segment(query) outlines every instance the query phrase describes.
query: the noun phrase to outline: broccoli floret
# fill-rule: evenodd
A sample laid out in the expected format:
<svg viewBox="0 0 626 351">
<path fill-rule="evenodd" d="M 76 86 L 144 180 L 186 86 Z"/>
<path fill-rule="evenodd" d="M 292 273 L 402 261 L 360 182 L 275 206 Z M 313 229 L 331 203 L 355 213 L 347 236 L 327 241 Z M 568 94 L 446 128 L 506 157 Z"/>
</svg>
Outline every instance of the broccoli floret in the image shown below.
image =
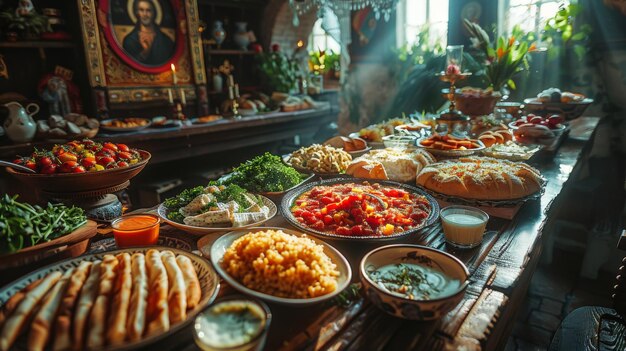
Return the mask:
<svg viewBox="0 0 626 351">
<path fill-rule="evenodd" d="M 236 184 L 252 192 L 266 192 L 283 191 L 292 187 L 300 183 L 304 177 L 301 174 L 291 167 L 284 164 L 280 158 L 269 153 L 265 153 L 246 162 L 235 168 L 231 177 L 223 183 L 224 185 L 231 184 Z"/>
</svg>

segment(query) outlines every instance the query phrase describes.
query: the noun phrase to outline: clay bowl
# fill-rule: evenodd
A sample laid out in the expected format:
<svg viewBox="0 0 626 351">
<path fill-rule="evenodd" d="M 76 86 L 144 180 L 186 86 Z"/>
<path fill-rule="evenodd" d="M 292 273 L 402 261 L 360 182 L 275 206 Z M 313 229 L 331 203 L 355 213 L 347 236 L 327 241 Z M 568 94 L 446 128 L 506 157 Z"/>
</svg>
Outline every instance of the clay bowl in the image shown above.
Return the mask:
<svg viewBox="0 0 626 351">
<path fill-rule="evenodd" d="M 84 192 L 98 190 L 113 187 L 122 184 L 137 175 L 146 165 L 152 156 L 149 152 L 142 150 L 138 150 L 143 160 L 127 167 L 111 169 L 95 172 L 56 174 L 49 175 L 45 174 L 33 174 L 16 171 L 7 167 L 7 172 L 22 182 L 36 190 L 54 193 L 64 192 L 62 193 Z"/>
</svg>

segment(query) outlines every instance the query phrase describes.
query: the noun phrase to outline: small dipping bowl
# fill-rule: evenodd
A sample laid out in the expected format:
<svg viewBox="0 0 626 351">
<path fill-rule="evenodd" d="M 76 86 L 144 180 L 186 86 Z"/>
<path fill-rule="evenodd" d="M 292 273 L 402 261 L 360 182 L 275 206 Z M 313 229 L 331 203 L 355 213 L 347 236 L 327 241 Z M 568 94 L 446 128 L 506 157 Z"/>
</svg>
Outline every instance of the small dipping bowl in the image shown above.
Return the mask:
<svg viewBox="0 0 626 351">
<path fill-rule="evenodd" d="M 252 300 L 242 297 L 232 297 L 218 301 L 196 317 L 194 324 L 194 339 L 197 346 L 201 349 L 207 351 L 255 351 L 263 349 L 272 317 L 271 313 L 267 305 L 260 301 Z"/>
<path fill-rule="evenodd" d="M 415 147 L 417 138 L 418 137 L 410 135 L 389 135 L 382 138 L 384 146 L 387 148 L 401 148 L 405 149 L 411 147 Z"/>
<path fill-rule="evenodd" d="M 447 243 L 453 246 L 464 249 L 476 247 L 481 244 L 488 220 L 489 220 L 489 215 L 483 211 L 469 206 L 454 205 L 443 208 L 440 212 L 440 216 L 445 238 Z"/>
<path fill-rule="evenodd" d="M 124 216 L 113 221 L 112 225 L 115 241 L 118 247 L 122 248 L 127 247 L 156 245 L 158 240 L 159 235 L 160 221 L 159 217 L 151 214 L 139 214 Z"/>
</svg>

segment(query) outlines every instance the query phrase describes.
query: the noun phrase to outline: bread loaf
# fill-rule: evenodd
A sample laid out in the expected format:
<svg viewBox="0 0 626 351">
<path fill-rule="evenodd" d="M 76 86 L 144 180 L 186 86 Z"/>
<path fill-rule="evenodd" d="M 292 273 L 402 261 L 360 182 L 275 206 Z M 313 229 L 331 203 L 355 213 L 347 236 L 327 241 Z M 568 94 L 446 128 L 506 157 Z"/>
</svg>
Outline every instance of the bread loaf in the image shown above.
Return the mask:
<svg viewBox="0 0 626 351">
<path fill-rule="evenodd" d="M 131 258 L 131 262 L 132 278 L 133 280 L 129 314 L 127 322 L 128 339 L 134 341 L 140 340 L 145 329 L 146 317 L 146 311 L 148 292 L 148 279 L 146 271 L 146 267 L 145 256 L 140 253 L 134 253 Z"/>
<path fill-rule="evenodd" d="M 54 351 L 71 349 L 72 344 L 71 331 L 72 314 L 75 308 L 78 297 L 82 287 L 88 276 L 92 263 L 84 260 L 76 269 L 70 279 L 67 288 L 60 305 L 58 314 L 56 318 L 55 329 L 55 336 L 54 343 L 52 348 Z"/>
<path fill-rule="evenodd" d="M 106 338 L 109 345 L 118 345 L 123 343 L 126 337 L 127 331 L 126 326 L 132 286 L 131 267 L 131 257 L 129 253 L 121 253 L 116 256 L 118 263 L 116 270 L 116 274 L 115 281 L 112 293 L 113 294 L 108 321 L 108 328 L 106 331 Z"/>
<path fill-rule="evenodd" d="M 419 149 L 407 149 L 388 148 L 379 150 L 373 150 L 368 153 L 353 160 L 345 172 L 356 177 L 372 179 L 387 179 L 402 182 L 413 182 L 417 174 L 423 167 L 436 161 L 432 155 L 426 151 Z"/>
<path fill-rule="evenodd" d="M 63 276 L 61 272 L 56 271 L 47 275 L 40 284 L 28 292 L 17 308 L 15 310 L 12 315 L 7 318 L 0 332 L 0 351 L 8 351 L 32 314 L 38 304 L 48 292 L 58 281 Z"/>
<path fill-rule="evenodd" d="M 539 171 L 523 163 L 484 157 L 467 157 L 456 160 L 449 160 L 433 164 L 423 169 L 417 177 L 416 183 L 435 192 L 447 195 L 470 199 L 487 200 L 507 200 L 523 198 L 540 190 L 543 182 Z"/>
<path fill-rule="evenodd" d="M 86 332 L 87 328 L 88 318 L 98 293 L 98 285 L 101 273 L 101 261 L 98 260 L 93 263 L 90 269 L 89 275 L 86 280 L 81 290 L 73 318 L 73 350 L 82 350 L 84 345 Z"/>
<path fill-rule="evenodd" d="M 167 272 L 169 289 L 168 294 L 168 311 L 170 323 L 173 324 L 183 321 L 186 317 L 187 303 L 185 284 L 183 274 L 177 263 L 175 255 L 171 251 L 167 250 L 162 252 L 161 253 L 161 258 Z"/>
<path fill-rule="evenodd" d="M 31 325 L 31 326 L 27 341 L 28 349 L 32 351 L 43 351 L 50 338 L 53 323 L 69 281 L 75 269 L 70 269 L 65 272 L 61 278 L 47 294 L 44 299 Z"/>
<path fill-rule="evenodd" d="M 186 295 L 187 299 L 187 308 L 192 309 L 196 307 L 199 303 L 201 298 L 201 288 L 195 268 L 193 266 L 191 259 L 183 255 L 179 255 L 176 257 L 176 261 L 182 272 L 185 284 Z"/>
<path fill-rule="evenodd" d="M 168 330 L 170 325 L 168 310 L 168 279 L 166 270 L 161 260 L 161 255 L 159 251 L 151 249 L 146 253 L 146 267 L 148 275 L 149 286 L 146 320 L 147 326 L 146 331 L 146 335 L 150 335 Z"/>
</svg>

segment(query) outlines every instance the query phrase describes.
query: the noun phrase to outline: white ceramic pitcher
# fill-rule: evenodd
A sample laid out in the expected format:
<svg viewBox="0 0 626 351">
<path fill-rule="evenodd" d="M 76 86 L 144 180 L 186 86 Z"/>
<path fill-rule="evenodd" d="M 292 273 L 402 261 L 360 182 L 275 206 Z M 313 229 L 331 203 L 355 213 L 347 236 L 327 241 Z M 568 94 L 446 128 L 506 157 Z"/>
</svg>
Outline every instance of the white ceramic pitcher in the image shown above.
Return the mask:
<svg viewBox="0 0 626 351">
<path fill-rule="evenodd" d="M 34 137 L 37 129 L 36 124 L 32 117 L 35 114 L 39 111 L 39 106 L 33 103 L 28 104 L 25 109 L 19 102 L 10 102 L 3 105 L 8 108 L 9 112 L 8 116 L 4 123 L 4 129 L 6 134 L 10 140 L 17 143 L 30 142 Z"/>
</svg>

